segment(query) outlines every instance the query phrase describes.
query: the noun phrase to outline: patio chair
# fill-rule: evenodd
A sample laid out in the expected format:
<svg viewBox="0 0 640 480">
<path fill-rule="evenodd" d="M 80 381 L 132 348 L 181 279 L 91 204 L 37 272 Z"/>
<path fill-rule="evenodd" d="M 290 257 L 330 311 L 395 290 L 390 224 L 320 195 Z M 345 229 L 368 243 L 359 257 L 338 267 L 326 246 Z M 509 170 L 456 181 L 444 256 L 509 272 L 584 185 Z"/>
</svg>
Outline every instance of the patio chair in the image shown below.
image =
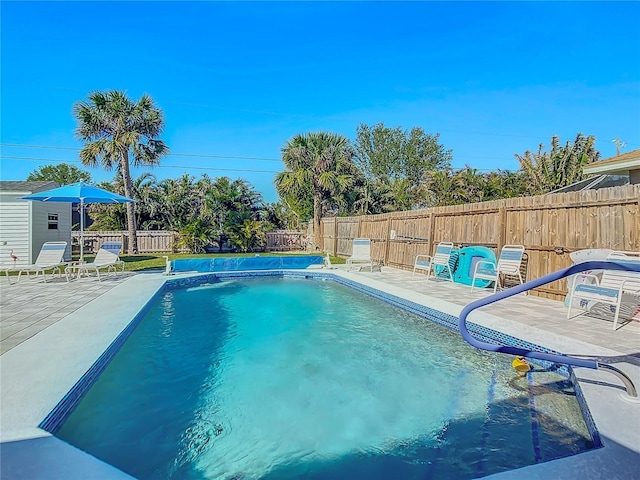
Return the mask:
<svg viewBox="0 0 640 480">
<path fill-rule="evenodd" d="M 446 269 L 450 280 L 453 282 L 453 278 L 450 263 L 452 253 L 454 250 L 454 244 L 451 242 L 440 242 L 437 246 L 434 256 L 422 254 L 416 256 L 414 264 L 413 275 L 415 275 L 416 270 L 426 270 L 427 274 L 427 279 L 428 281 L 432 272 L 436 276 L 435 267 L 437 266 L 441 267 L 442 273 Z"/>
<path fill-rule="evenodd" d="M 61 267 L 66 265 L 63 259 L 67 244 L 64 240 L 59 242 L 45 242 L 42 246 L 40 251 L 34 263 L 30 265 L 9 267 L 4 269 L 9 285 L 11 282 L 9 272 L 14 271 L 18 271 L 18 278 L 16 283 L 20 281 L 22 273 L 26 273 L 29 279 L 36 279 L 41 273 L 44 282 L 46 282 L 45 270 L 52 270 L 52 277 L 57 271 L 60 276 L 62 274 Z M 36 274 L 31 276 L 32 272 Z"/>
<path fill-rule="evenodd" d="M 64 270 L 68 278 L 71 273 L 75 272 L 78 278 L 83 274 L 87 274 L 94 269 L 99 280 L 101 282 L 100 269 L 106 269 L 107 275 L 111 273 L 118 273 L 118 266 L 122 267 L 120 272 L 124 272 L 124 262 L 119 259 L 119 254 L 122 248 L 122 242 L 117 241 L 111 242 L 104 242 L 100 247 L 93 262 L 89 263 L 83 263 L 69 266 Z"/>
<path fill-rule="evenodd" d="M 356 238 L 353 240 L 352 255 L 346 261 L 347 266 L 347 270 L 350 270 L 352 265 L 360 263 L 361 264 L 368 264 L 373 273 L 373 260 L 371 257 L 371 240 L 368 238 Z"/>
<path fill-rule="evenodd" d="M 521 284 L 524 283 L 520 269 L 525 250 L 524 245 L 505 245 L 501 250 L 500 255 L 497 261 L 497 264 L 486 260 L 481 260 L 477 262 L 474 268 L 473 279 L 471 285 L 471 292 L 474 288 L 476 279 L 492 280 L 494 283 L 493 293 L 495 293 L 500 285 L 500 279 L 501 275 L 517 276 Z"/>
<path fill-rule="evenodd" d="M 570 319 L 574 298 L 580 299 L 580 307 L 587 311 L 595 302 L 609 305 L 609 310 L 614 314 L 613 323 L 613 331 L 617 330 L 617 325 L 624 299 L 628 298 L 636 303 L 640 297 L 640 273 L 628 271 L 604 270 L 601 277 L 591 274 L 582 274 L 582 277 L 591 279 L 592 283 L 578 283 L 574 280 L 573 285 L 569 292 L 567 318 Z M 606 260 L 621 261 L 628 263 L 640 264 L 640 252 L 632 252 L 612 251 Z"/>
<path fill-rule="evenodd" d="M 337 268 L 331 263 L 330 257 L 328 253 L 326 253 L 323 259 L 323 263 L 321 264 L 312 264 L 305 268 L 310 270 L 317 269 L 333 269 Z"/>
</svg>

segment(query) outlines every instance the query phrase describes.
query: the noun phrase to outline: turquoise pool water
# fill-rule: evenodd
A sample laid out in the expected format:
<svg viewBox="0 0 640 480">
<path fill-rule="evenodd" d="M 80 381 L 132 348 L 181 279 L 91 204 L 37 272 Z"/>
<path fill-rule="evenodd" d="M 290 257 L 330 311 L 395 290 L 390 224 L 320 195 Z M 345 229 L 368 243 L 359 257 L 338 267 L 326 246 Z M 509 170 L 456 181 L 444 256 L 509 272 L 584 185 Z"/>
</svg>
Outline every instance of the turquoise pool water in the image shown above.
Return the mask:
<svg viewBox="0 0 640 480">
<path fill-rule="evenodd" d="M 570 382 L 556 373 L 538 370 L 521 379 L 513 373 L 510 356 L 477 351 L 464 343 L 457 334 L 334 282 L 286 278 L 263 278 L 227 281 L 167 292 L 155 303 L 121 349 L 56 435 L 60 438 L 138 478 L 233 479 L 372 479 L 473 478 L 578 453 L 593 447 Z"/>
</svg>

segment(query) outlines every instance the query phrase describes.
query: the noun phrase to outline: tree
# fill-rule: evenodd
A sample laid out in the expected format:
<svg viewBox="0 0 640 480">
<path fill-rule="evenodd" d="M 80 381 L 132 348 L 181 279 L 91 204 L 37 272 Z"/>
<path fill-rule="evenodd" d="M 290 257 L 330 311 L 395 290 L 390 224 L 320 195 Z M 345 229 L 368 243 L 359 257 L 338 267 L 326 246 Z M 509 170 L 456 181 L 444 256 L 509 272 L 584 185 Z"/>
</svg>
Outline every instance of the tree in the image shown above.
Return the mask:
<svg viewBox="0 0 640 480">
<path fill-rule="evenodd" d="M 242 223 L 246 219 L 260 221 L 262 216 L 266 216 L 266 207 L 260 194 L 247 182 L 241 179 L 232 180 L 227 177 L 220 177 L 212 182 L 205 174 L 200 187 L 203 200 L 201 215 L 206 215 L 211 226 L 212 239 L 216 241 L 221 252 L 223 247 L 230 237 L 230 232 L 235 226 L 235 214 L 243 215 Z"/>
<path fill-rule="evenodd" d="M 282 159 L 287 170 L 276 174 L 275 185 L 280 197 L 285 199 L 289 197 L 302 198 L 305 193 L 310 192 L 313 198 L 314 244 L 320 246 L 320 221 L 323 214 L 323 206 L 326 197 L 339 193 L 345 189 L 351 184 L 352 176 L 347 172 L 352 164 L 352 151 L 349 140 L 345 137 L 338 134 L 322 132 L 315 132 L 306 134 L 298 134 L 288 141 L 282 149 Z"/>
<path fill-rule="evenodd" d="M 271 225 L 273 229 L 300 229 L 300 219 L 297 213 L 290 208 L 286 202 L 279 200 L 281 201 L 265 205 L 265 221 Z"/>
<path fill-rule="evenodd" d="M 176 246 L 180 249 L 186 249 L 191 253 L 205 253 L 205 247 L 209 244 L 211 236 L 211 226 L 202 218 L 194 218 L 180 230 Z"/>
<path fill-rule="evenodd" d="M 202 210 L 202 186 L 194 183 L 195 177 L 185 174 L 176 179 L 166 179 L 160 182 L 158 186 L 158 194 L 161 204 L 161 206 L 156 213 L 156 218 L 162 227 L 171 230 L 180 231 L 184 228 L 195 218 L 201 216 Z"/>
<path fill-rule="evenodd" d="M 158 137 L 164 129 L 164 120 L 162 112 L 155 104 L 152 98 L 145 94 L 136 102 L 131 101 L 123 91 L 92 92 L 88 97 L 88 102 L 82 101 L 74 105 L 73 112 L 78 122 L 76 136 L 86 143 L 80 153 L 80 158 L 83 165 L 94 167 L 100 165 L 107 170 L 115 169 L 122 175 L 125 196 L 132 198 L 133 188 L 130 170 L 130 162 L 135 166 L 150 166 L 157 165 L 162 157 L 168 153 L 168 148 Z M 137 253 L 136 223 L 133 203 L 126 204 L 129 239 L 128 254 Z"/>
<path fill-rule="evenodd" d="M 26 181 L 53 181 L 61 186 L 79 182 L 91 183 L 91 174 L 75 166 L 64 163 L 55 165 L 46 165 L 42 166 L 30 173 L 27 177 Z"/>
<path fill-rule="evenodd" d="M 388 186 L 393 196 L 392 204 L 394 209 L 407 210 L 423 204 L 420 187 L 426 174 L 432 171 L 441 170 L 449 166 L 451 159 L 451 152 L 438 143 L 439 135 L 426 134 L 422 128 L 416 127 L 406 132 L 399 127 L 393 128 L 385 127 L 382 122 L 372 127 L 362 124 L 357 129 L 354 145 L 356 165 L 362 170 L 369 181 L 374 180 Z"/>
<path fill-rule="evenodd" d="M 109 204 L 93 203 L 86 207 L 92 222 L 88 230 L 98 231 L 102 230 L 107 231 L 120 231 L 126 229 L 127 222 L 126 213 L 126 208 L 124 204 Z M 122 182 L 116 178 L 113 182 L 105 181 L 96 185 L 100 188 L 122 195 L 123 193 Z"/>
<path fill-rule="evenodd" d="M 483 200 L 487 201 L 505 198 L 512 198 L 526 195 L 528 186 L 525 180 L 525 176 L 522 171 L 514 172 L 499 169 L 496 171 L 492 171 L 483 175 L 484 179 L 483 192 Z"/>
<path fill-rule="evenodd" d="M 560 145 L 559 137 L 554 135 L 551 140 L 551 152 L 544 152 L 544 145 L 540 144 L 537 152 L 533 153 L 527 150 L 522 156 L 515 154 L 520 164 L 521 169 L 526 175 L 530 187 L 528 193 L 535 195 L 544 194 L 569 185 L 584 179 L 583 170 L 584 166 L 600 159 L 600 154 L 595 148 L 595 136 L 589 136 L 585 137 L 582 133 L 578 133 L 574 142 L 566 142 L 565 146 Z"/>
<path fill-rule="evenodd" d="M 364 215 L 386 213 L 394 210 L 393 206 L 395 200 L 393 190 L 391 186 L 375 180 L 366 180 L 357 185 L 356 197 L 353 203 L 352 212 L 358 215 Z"/>
<path fill-rule="evenodd" d="M 229 226 L 229 240 L 234 245 L 242 252 L 250 252 L 255 246 L 264 245 L 266 237 L 265 229 L 266 223 L 252 219 L 250 213 L 246 211 L 244 212 L 231 212 Z"/>
</svg>

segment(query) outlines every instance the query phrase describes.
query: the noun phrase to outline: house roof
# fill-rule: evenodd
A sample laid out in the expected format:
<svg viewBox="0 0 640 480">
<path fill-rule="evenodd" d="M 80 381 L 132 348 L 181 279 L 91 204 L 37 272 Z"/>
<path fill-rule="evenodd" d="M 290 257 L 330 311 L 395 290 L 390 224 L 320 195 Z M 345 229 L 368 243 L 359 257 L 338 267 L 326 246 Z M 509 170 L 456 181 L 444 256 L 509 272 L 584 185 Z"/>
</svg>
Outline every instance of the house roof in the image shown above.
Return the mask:
<svg viewBox="0 0 640 480">
<path fill-rule="evenodd" d="M 620 155 L 586 165 L 583 169 L 584 175 L 606 174 L 629 175 L 630 171 L 640 170 L 640 148 Z"/>
<path fill-rule="evenodd" d="M 7 194 L 15 194 L 26 195 L 43 191 L 58 187 L 58 183 L 51 181 L 0 181 L 0 193 Z"/>
</svg>

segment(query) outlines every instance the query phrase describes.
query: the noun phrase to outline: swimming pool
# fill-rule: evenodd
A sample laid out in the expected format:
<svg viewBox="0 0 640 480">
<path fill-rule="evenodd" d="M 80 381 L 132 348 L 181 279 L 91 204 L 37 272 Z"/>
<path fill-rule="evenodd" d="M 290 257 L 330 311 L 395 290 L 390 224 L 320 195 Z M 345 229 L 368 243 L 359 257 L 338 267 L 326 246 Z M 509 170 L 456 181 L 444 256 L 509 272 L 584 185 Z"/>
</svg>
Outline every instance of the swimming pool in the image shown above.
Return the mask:
<svg viewBox="0 0 640 480">
<path fill-rule="evenodd" d="M 279 277 L 221 282 L 209 275 L 210 284 L 168 291 L 152 306 L 124 346 L 56 435 L 139 478 L 472 478 L 576 453 L 593 447 L 570 382 L 553 371 L 537 371 L 526 378 L 516 378 L 510 367 L 511 357 L 476 351 L 464 344 L 455 333 L 334 282 Z"/>
</svg>

